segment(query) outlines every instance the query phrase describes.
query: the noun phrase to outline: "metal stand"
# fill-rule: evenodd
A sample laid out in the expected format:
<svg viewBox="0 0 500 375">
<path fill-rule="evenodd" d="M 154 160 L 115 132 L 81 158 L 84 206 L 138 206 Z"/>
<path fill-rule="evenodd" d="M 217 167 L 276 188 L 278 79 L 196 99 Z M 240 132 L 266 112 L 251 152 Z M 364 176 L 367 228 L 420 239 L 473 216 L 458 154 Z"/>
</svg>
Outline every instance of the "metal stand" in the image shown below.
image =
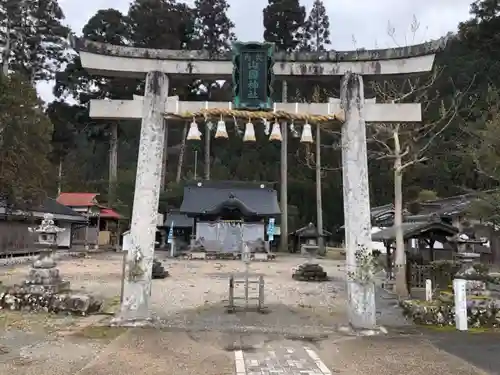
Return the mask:
<svg viewBox="0 0 500 375">
<path fill-rule="evenodd" d="M 255 309 L 259 312 L 265 312 L 264 299 L 264 277 L 261 275 L 254 275 L 245 273 L 242 275 L 231 275 L 229 279 L 229 299 L 227 309 L 229 313 L 235 312 L 239 307 L 246 311 Z M 235 287 L 240 284 L 244 284 L 244 296 L 242 297 L 235 296 Z M 257 284 L 258 296 L 250 296 L 250 286 L 253 284 Z M 237 301 L 244 300 L 244 306 L 238 306 Z M 251 301 L 257 301 L 256 305 L 252 306 Z"/>
<path fill-rule="evenodd" d="M 242 259 L 245 264 L 245 270 L 243 274 L 232 274 L 229 279 L 229 297 L 228 312 L 235 312 L 237 307 L 235 301 L 240 300 L 244 300 L 244 310 L 250 310 L 250 301 L 257 300 L 257 305 L 256 307 L 259 312 L 262 312 L 264 308 L 264 279 L 262 275 L 252 274 L 250 272 L 251 253 L 248 246 L 244 244 L 242 254 Z M 235 286 L 239 284 L 244 284 L 244 297 L 235 297 Z M 258 297 L 250 297 L 250 284 L 258 284 Z"/>
</svg>

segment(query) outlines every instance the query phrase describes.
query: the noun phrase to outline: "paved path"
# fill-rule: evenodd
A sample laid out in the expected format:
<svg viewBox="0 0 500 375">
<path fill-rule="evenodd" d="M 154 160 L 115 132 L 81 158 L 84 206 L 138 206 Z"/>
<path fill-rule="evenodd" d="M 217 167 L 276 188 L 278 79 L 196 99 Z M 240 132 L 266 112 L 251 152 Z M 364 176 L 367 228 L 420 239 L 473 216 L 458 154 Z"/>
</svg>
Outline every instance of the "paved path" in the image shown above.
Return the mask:
<svg viewBox="0 0 500 375">
<path fill-rule="evenodd" d="M 286 346 L 271 344 L 257 351 L 249 352 L 235 351 L 235 355 L 236 375 L 331 375 L 331 372 L 321 360 L 315 351 L 308 347 L 295 343 L 288 343 Z"/>
<path fill-rule="evenodd" d="M 488 373 L 493 375 L 500 375 L 500 333 L 466 333 L 455 331 L 457 332 L 429 332 L 428 336 L 432 344 L 437 348 L 443 350 L 464 360 L 482 369 Z"/>
</svg>

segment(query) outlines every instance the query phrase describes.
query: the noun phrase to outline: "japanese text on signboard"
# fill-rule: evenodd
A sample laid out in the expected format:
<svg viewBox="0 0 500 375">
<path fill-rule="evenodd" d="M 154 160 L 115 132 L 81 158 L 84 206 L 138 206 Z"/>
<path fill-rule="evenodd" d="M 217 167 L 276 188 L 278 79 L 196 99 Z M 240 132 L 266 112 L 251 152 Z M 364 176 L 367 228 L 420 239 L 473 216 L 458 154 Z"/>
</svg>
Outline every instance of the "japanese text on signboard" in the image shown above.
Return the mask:
<svg viewBox="0 0 500 375">
<path fill-rule="evenodd" d="M 261 51 L 245 51 L 242 53 L 241 70 L 242 75 L 241 84 L 241 89 L 242 101 L 252 104 L 255 102 L 267 100 L 267 57 L 265 53 Z"/>
</svg>

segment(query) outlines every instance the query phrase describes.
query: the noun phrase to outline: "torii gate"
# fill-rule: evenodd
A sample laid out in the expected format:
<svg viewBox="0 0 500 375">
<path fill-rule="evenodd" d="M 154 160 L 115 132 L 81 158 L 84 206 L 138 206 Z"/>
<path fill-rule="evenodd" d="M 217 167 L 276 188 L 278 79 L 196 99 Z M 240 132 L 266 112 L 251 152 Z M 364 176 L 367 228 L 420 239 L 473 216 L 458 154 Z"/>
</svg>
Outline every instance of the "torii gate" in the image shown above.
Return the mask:
<svg viewBox="0 0 500 375">
<path fill-rule="evenodd" d="M 231 103 L 197 102 L 183 102 L 174 97 L 168 98 L 169 77 L 178 76 L 201 77 L 219 79 L 230 79 L 233 67 L 229 54 L 215 59 L 205 51 L 166 50 L 125 47 L 75 39 L 74 44 L 80 55 L 82 65 L 90 74 L 146 78 L 145 97 L 138 97 L 133 100 L 95 100 L 91 102 L 90 116 L 95 118 L 124 119 L 141 119 L 141 131 L 131 229 L 132 246 L 127 257 L 127 275 L 124 288 L 124 296 L 120 311 L 114 319 L 115 323 L 125 325 L 146 323 L 151 319 L 150 310 L 151 276 L 164 144 L 164 113 L 194 112 L 209 108 L 228 108 Z M 356 254 L 359 250 L 371 253 L 371 230 L 366 137 L 366 122 L 418 122 L 422 120 L 420 104 L 375 104 L 364 99 L 363 75 L 397 75 L 428 72 L 432 70 L 436 52 L 445 46 L 446 38 L 428 43 L 400 48 L 377 50 L 362 50 L 341 52 L 297 53 L 287 54 L 279 52 L 275 54 L 274 75 L 279 78 L 298 76 L 312 77 L 316 80 L 330 76 L 342 76 L 341 89 L 341 99 L 331 99 L 328 104 L 312 103 L 275 103 L 275 110 L 323 115 L 343 113 L 342 139 L 343 182 L 346 254 L 346 272 L 355 272 L 357 265 Z M 376 324 L 374 284 L 365 285 L 347 276 L 348 306 L 349 321 L 354 327 L 373 328 Z M 142 271 L 133 275 L 132 268 Z"/>
</svg>

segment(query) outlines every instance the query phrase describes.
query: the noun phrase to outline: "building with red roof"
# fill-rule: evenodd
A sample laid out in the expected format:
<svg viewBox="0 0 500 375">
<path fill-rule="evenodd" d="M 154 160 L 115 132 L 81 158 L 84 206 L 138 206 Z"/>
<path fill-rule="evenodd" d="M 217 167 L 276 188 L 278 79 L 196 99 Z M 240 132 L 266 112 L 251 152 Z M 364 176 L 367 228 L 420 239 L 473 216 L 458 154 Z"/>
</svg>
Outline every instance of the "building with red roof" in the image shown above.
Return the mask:
<svg viewBox="0 0 500 375">
<path fill-rule="evenodd" d="M 57 202 L 79 213 L 88 219 L 88 225 L 80 231 L 75 234 L 75 242 L 82 242 L 90 247 L 107 246 L 113 246 L 118 243 L 119 233 L 119 220 L 126 219 L 112 208 L 100 204 L 97 199 L 99 193 L 79 192 L 62 192 L 57 199 Z"/>
</svg>

